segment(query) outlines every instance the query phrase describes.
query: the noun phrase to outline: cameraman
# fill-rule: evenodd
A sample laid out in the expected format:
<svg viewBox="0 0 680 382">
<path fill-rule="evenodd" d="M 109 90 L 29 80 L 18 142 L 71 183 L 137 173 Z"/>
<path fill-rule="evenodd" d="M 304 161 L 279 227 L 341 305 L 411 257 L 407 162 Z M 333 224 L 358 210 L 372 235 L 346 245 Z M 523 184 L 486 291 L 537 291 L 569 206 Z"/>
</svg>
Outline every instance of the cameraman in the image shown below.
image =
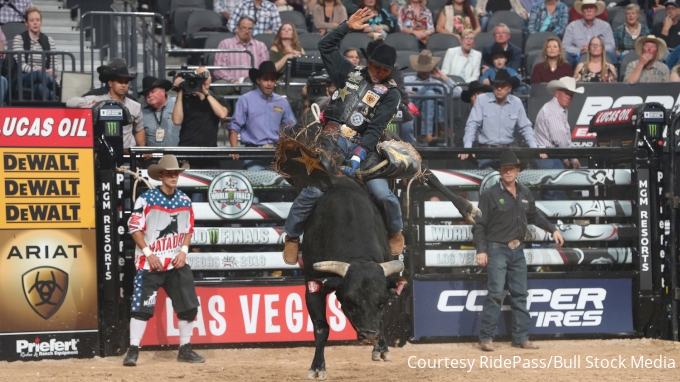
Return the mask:
<svg viewBox="0 0 680 382">
<path fill-rule="evenodd" d="M 172 114 L 172 120 L 174 124 L 181 125 L 179 140 L 179 147 L 216 147 L 219 128 L 222 121 L 227 115 L 226 100 L 216 98 L 209 90 L 211 79 L 210 73 L 206 68 L 201 66 L 194 73 L 180 72 L 174 81 L 174 86 L 178 89 L 177 98 Z M 217 162 L 213 160 L 199 160 L 193 159 L 191 167 L 197 169 L 210 168 L 217 168 Z M 202 86 L 198 89 L 188 89 L 189 83 L 195 83 L 202 80 Z M 193 90 L 192 92 L 187 94 L 187 90 Z"/>
<path fill-rule="evenodd" d="M 312 103 L 316 103 L 322 112 L 327 105 L 331 96 L 336 89 L 335 85 L 332 82 L 325 69 L 324 69 L 319 73 L 313 72 L 308 78 L 307 83 L 303 88 L 301 92 L 304 100 L 303 109 L 300 115 L 304 115 L 310 108 Z"/>
</svg>

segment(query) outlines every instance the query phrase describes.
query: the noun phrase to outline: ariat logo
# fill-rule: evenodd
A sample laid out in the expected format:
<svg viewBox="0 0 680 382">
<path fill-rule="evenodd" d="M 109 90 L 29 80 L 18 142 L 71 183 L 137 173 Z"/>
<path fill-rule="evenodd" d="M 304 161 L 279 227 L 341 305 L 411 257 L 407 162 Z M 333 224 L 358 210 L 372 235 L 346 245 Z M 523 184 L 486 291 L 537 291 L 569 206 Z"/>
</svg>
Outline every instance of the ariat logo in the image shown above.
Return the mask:
<svg viewBox="0 0 680 382">
<path fill-rule="evenodd" d="M 34 268 L 23 274 L 22 279 L 24 294 L 28 303 L 37 314 L 46 320 L 53 316 L 59 309 L 65 299 L 68 289 L 69 274 L 57 268 L 44 266 Z"/>
<path fill-rule="evenodd" d="M 109 121 L 111 122 L 106 122 L 106 129 L 107 135 L 112 136 L 117 136 L 118 134 L 118 124 L 117 122 L 113 122 Z"/>
</svg>

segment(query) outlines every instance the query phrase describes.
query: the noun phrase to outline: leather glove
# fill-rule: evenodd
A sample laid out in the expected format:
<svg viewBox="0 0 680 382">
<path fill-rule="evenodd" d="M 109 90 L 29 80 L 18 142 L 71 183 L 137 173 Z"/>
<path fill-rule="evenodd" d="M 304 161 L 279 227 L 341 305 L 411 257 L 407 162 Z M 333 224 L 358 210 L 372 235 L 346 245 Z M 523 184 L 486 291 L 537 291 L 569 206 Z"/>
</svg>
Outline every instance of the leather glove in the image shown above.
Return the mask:
<svg viewBox="0 0 680 382">
<path fill-rule="evenodd" d="M 342 166 L 342 172 L 346 175 L 353 177 L 356 175 L 356 171 L 359 169 L 361 161 L 366 159 L 366 152 L 364 148 L 359 146 L 353 151 L 353 155 L 349 163 L 350 166 Z"/>
</svg>

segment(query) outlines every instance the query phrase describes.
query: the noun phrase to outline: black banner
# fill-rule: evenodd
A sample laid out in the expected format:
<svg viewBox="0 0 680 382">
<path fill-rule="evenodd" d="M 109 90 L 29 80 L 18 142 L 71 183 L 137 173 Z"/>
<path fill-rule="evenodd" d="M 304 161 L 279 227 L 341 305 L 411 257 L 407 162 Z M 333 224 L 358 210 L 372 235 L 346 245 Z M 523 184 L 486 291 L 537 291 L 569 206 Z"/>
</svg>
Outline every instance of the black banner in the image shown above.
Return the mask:
<svg viewBox="0 0 680 382">
<path fill-rule="evenodd" d="M 589 132 L 589 124 L 592 117 L 600 111 L 608 109 L 648 102 L 658 102 L 669 110 L 680 102 L 680 83 L 658 83 L 638 84 L 616 83 L 609 84 L 593 83 L 578 83 L 585 88 L 584 94 L 576 94 L 569 108 L 568 122 L 572 129 L 572 147 L 595 147 L 595 136 Z M 538 113 L 545 103 L 551 100 L 552 96 L 544 83 L 539 85 L 532 85 L 529 109 L 529 119 L 534 122 Z"/>
<path fill-rule="evenodd" d="M 14 334 L 6 334 L 0 335 L 0 358 L 4 360 L 11 361 L 23 360 L 24 361 L 35 361 L 46 359 L 87 358 L 91 358 L 99 353 L 99 339 L 98 330 L 94 329 L 89 331 L 69 332 L 18 333 Z"/>
</svg>

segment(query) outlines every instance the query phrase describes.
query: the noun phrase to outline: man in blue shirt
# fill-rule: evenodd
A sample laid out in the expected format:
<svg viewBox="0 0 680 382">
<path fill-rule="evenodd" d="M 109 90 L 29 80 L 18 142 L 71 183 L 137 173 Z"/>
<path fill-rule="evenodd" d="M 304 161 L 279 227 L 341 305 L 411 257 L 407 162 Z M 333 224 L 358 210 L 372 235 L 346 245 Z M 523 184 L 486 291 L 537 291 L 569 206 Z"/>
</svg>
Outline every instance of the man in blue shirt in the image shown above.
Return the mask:
<svg viewBox="0 0 680 382">
<path fill-rule="evenodd" d="M 273 147 L 279 141 L 279 130 L 283 127 L 293 127 L 297 121 L 287 100 L 281 96 L 273 92 L 277 81 L 282 74 L 277 72 L 275 65 L 272 61 L 265 61 L 260 64 L 259 69 L 252 68 L 249 72 L 249 76 L 253 83 L 257 84 L 258 88 L 252 90 L 238 99 L 230 125 L 228 126 L 230 143 L 232 147 L 238 147 L 238 134 L 241 133 L 241 142 L 247 147 Z M 250 170 L 263 170 L 268 165 L 268 161 L 245 161 L 245 169 Z M 238 154 L 232 154 L 233 159 L 239 159 Z"/>
</svg>

